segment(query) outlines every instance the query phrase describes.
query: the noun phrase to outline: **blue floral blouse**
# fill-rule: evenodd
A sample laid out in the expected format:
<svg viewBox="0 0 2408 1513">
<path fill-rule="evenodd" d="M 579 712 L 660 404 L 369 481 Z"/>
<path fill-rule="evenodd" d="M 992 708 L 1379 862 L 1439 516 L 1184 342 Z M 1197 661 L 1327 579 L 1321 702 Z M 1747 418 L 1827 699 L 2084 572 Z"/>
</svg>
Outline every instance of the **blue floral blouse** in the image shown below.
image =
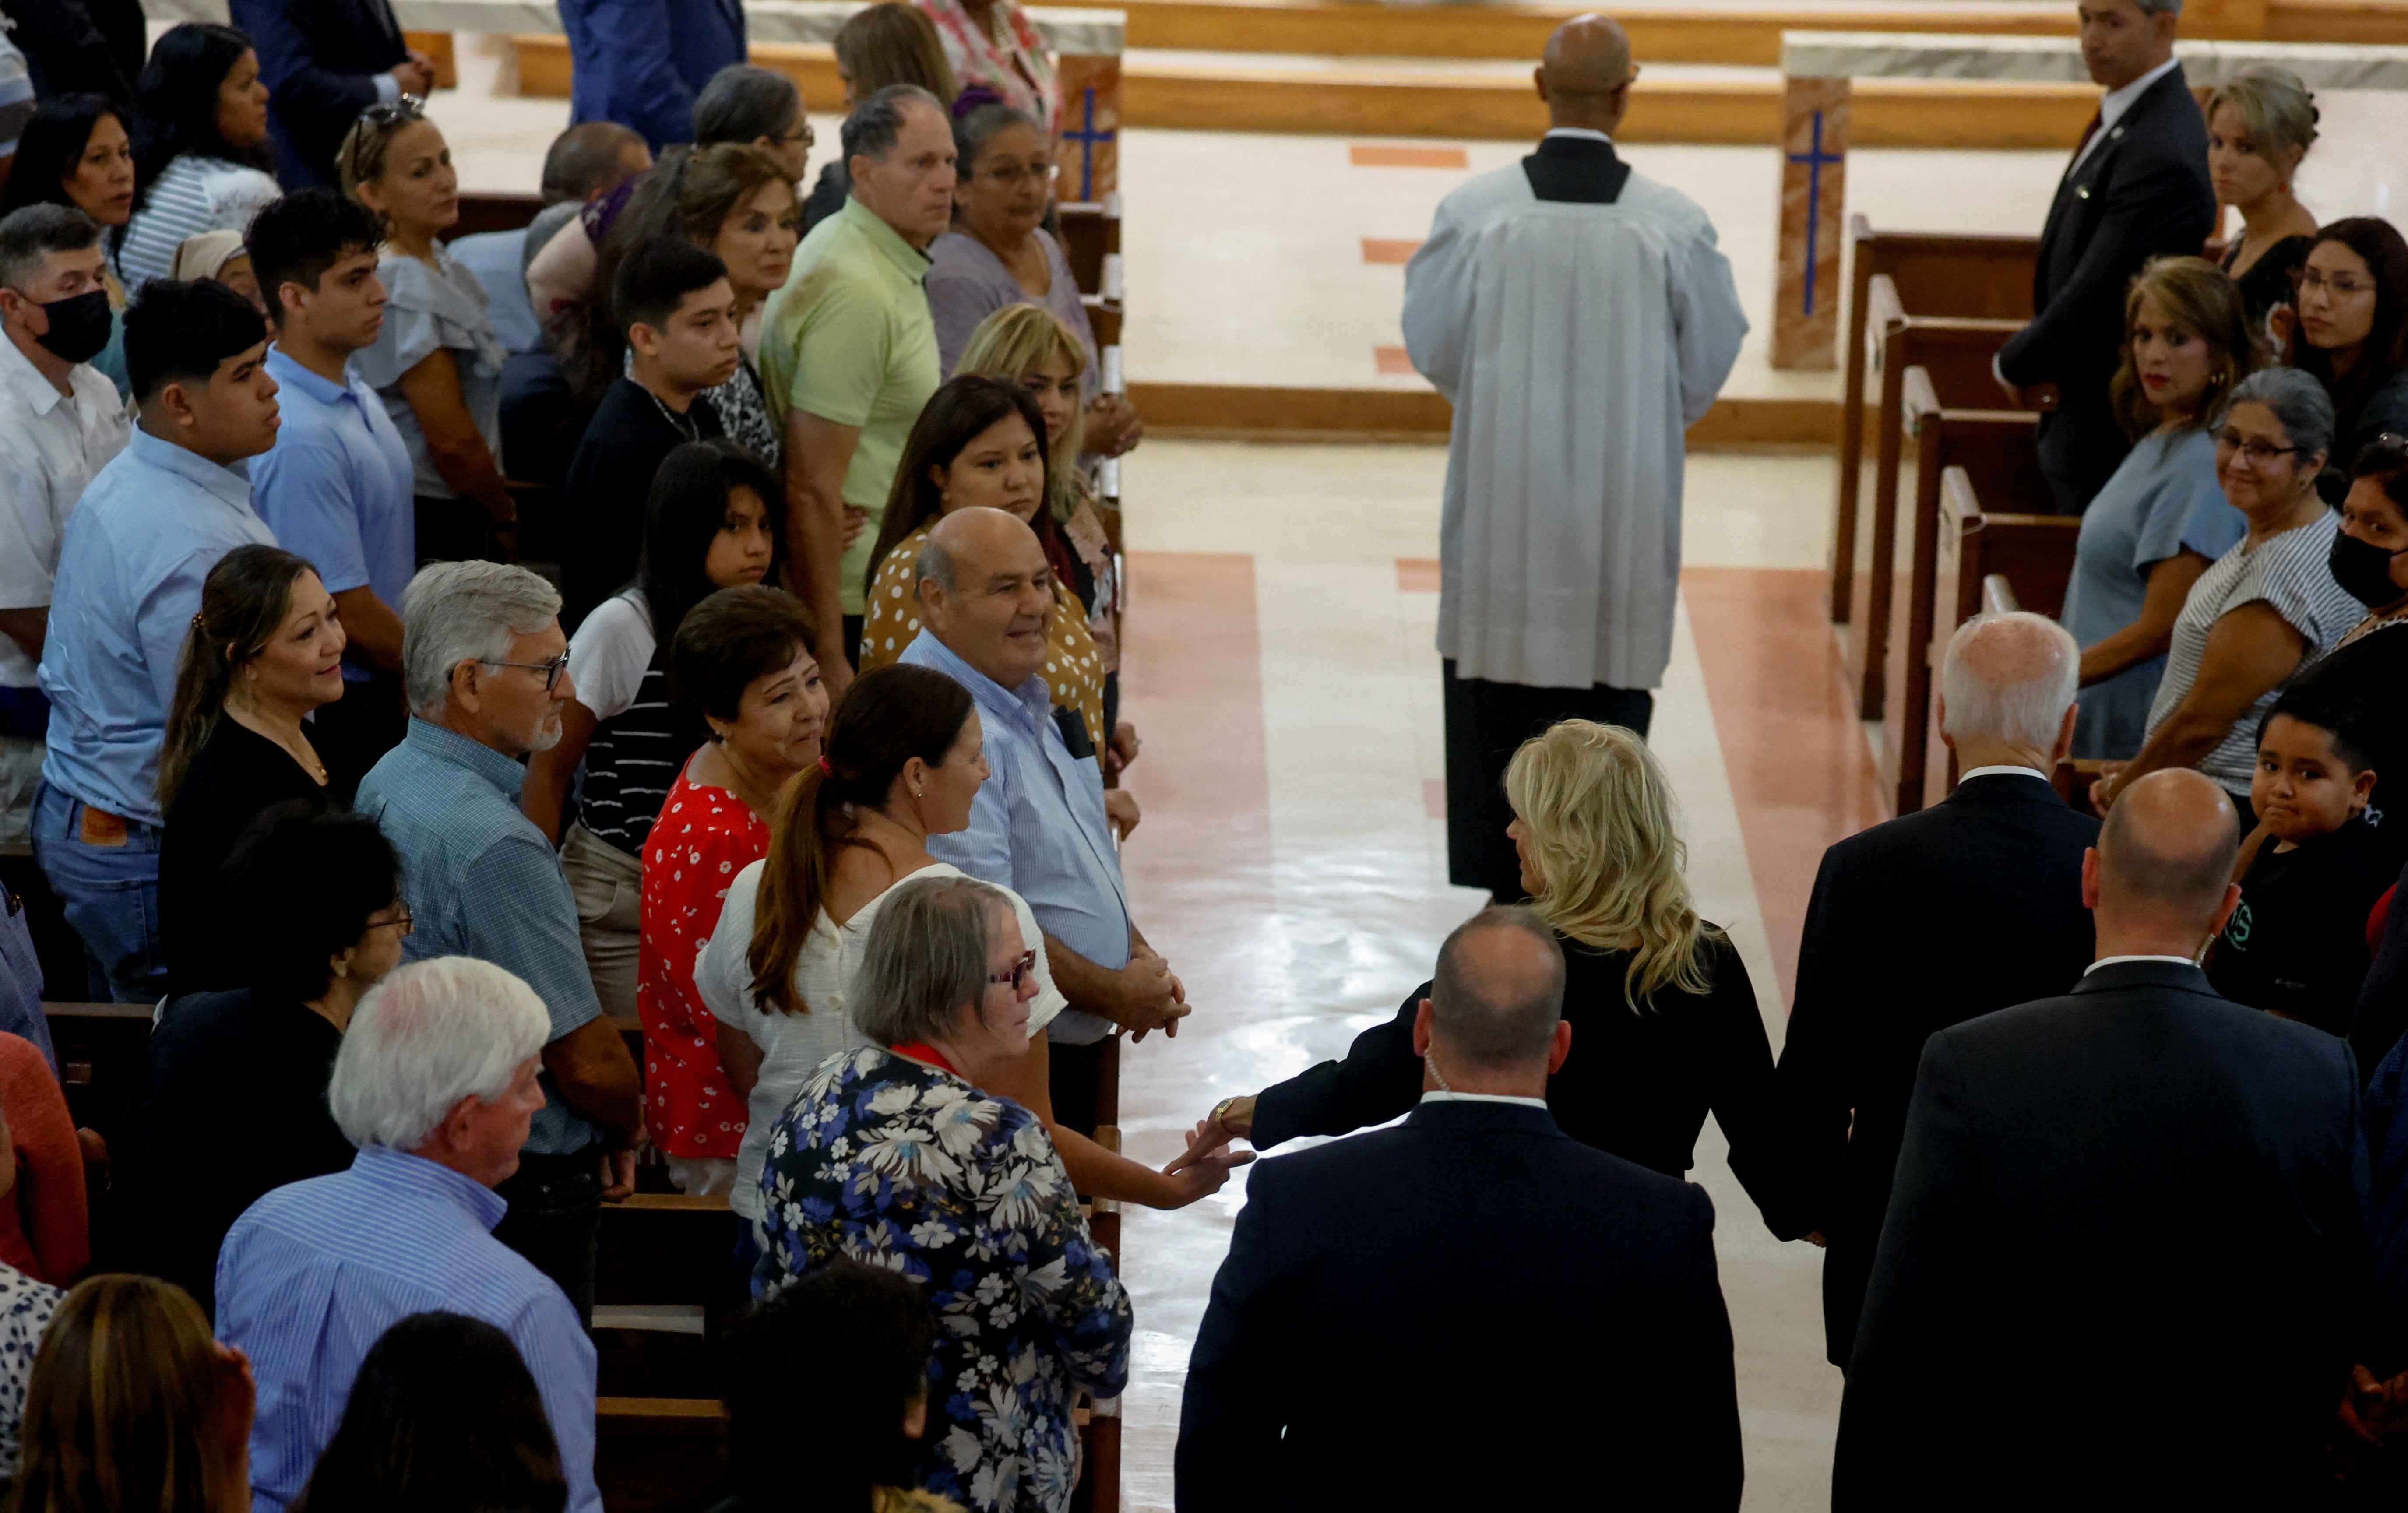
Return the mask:
<svg viewBox="0 0 2408 1513">
<path fill-rule="evenodd" d="M 774 1129 L 763 1175 L 765 1252 L 755 1285 L 766 1291 L 845 1255 L 906 1275 L 924 1286 L 939 1324 L 929 1393 L 930 1489 L 983 1513 L 1067 1510 L 1079 1468 L 1069 1409 L 1077 1388 L 1115 1396 L 1125 1383 L 1132 1320 L 1130 1302 L 1079 1210 L 1075 1192 L 1041 1121 L 1016 1104 L 986 1094 L 957 1077 L 874 1047 L 838 1052 L 819 1065 Z"/>
</svg>

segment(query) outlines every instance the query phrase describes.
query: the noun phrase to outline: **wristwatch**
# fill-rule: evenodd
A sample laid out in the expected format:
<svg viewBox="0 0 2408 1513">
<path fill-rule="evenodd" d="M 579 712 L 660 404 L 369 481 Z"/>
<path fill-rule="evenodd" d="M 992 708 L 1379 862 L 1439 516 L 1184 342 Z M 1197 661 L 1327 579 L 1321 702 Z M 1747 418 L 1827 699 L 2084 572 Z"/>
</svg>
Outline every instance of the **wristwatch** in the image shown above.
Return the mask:
<svg viewBox="0 0 2408 1513">
<path fill-rule="evenodd" d="M 1208 1117 L 1209 1121 L 1216 1124 L 1221 1122 L 1226 1113 L 1233 1105 L 1240 1100 L 1241 1095 L 1234 1095 L 1225 1098 L 1214 1105 Z"/>
</svg>

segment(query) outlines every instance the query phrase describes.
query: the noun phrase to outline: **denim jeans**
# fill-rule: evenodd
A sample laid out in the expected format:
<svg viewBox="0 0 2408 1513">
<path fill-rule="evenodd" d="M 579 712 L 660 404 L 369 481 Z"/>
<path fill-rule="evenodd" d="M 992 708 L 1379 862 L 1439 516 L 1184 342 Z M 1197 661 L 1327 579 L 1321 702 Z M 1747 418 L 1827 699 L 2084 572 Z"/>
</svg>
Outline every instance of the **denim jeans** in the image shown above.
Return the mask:
<svg viewBox="0 0 2408 1513">
<path fill-rule="evenodd" d="M 33 832 L 36 859 L 84 946 L 93 1001 L 154 1002 L 165 992 L 165 973 L 159 932 L 159 827 L 130 820 L 122 821 L 122 838 L 113 844 L 93 844 L 81 837 L 85 804 L 44 781 L 36 791 Z"/>
</svg>

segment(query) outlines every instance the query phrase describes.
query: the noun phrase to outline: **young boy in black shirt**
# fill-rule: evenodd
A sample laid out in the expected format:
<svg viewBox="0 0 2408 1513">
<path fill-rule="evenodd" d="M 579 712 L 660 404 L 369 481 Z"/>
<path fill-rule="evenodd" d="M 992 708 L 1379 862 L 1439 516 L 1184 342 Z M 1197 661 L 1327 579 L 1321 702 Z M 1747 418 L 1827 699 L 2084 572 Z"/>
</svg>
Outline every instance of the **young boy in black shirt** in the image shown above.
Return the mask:
<svg viewBox="0 0 2408 1513">
<path fill-rule="evenodd" d="M 2280 698 L 2260 727 L 2251 801 L 2268 835 L 2241 880 L 2243 897 L 2217 940 L 2206 970 L 2215 991 L 2235 1002 L 2292 1017 L 2340 1036 L 2347 1032 L 2359 984 L 2371 962 L 2365 929 L 2372 906 L 2398 878 L 2397 863 L 2379 843 L 2375 830 L 2385 817 L 2367 806 L 2377 777 L 2368 758 L 2364 735 L 2368 713 L 2360 700 L 2292 692 Z"/>
</svg>

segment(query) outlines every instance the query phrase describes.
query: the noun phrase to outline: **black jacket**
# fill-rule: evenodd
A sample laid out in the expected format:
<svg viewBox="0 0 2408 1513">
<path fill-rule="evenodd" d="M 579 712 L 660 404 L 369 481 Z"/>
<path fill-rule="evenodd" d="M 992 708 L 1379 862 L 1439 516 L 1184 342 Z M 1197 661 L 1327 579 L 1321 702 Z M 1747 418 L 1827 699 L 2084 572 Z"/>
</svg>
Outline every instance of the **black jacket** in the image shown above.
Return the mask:
<svg viewBox="0 0 2408 1513">
<path fill-rule="evenodd" d="M 1597 1506 L 1601 1485 L 1613 1488 L 1612 1506 L 1656 1509 L 1736 1509 L 1742 1483 L 1731 1337 L 1714 1265 L 1712 1205 L 1704 1192 L 1571 1141 L 1543 1110 L 1521 1105 L 1441 1101 L 1418 1106 L 1403 1124 L 1256 1164 L 1202 1322 L 1186 1378 L 1176 1463 L 1180 1512 Z"/>
<path fill-rule="evenodd" d="M 337 186 L 336 157 L 342 140 L 362 112 L 380 99 L 374 78 L 405 61 L 408 50 L 388 0 L 228 0 L 233 22 L 251 37 L 264 78 L 270 90 L 270 125 L 278 151 L 278 176 L 287 189 Z"/>
<path fill-rule="evenodd" d="M 1942 1030 L 1927 1044 L 1843 1402 L 1835 1459 L 1834 1513 L 1889 1508 L 2305 1507 L 2321 1475 L 2320 1449 L 2366 1335 L 2368 1160 L 2354 1063 L 2344 1044 L 2315 1029 L 2227 1003 L 2186 963 L 2136 960 L 2098 967 L 2070 992 Z"/>
<path fill-rule="evenodd" d="M 44 100 L 75 92 L 104 94 L 124 112 L 134 107 L 134 88 L 148 50 L 147 21 L 139 0 L 7 0 L 0 8 L 15 23 L 12 37 L 26 58 L 36 95 Z"/>
<path fill-rule="evenodd" d="M 1799 1227 L 1825 1235 L 1824 1303 L 1828 1356 L 1845 1368 L 1885 1210 L 1918 1059 L 1930 1034 L 1978 1015 L 2067 990 L 2092 959 L 2093 931 L 2079 888 L 2083 852 L 2097 840 L 2099 821 L 2073 812 L 2038 778 L 1995 773 L 1965 780 L 1940 805 L 1873 827 L 1831 846 L 1822 861 L 1803 928 L 1793 1007 L 1776 1081 L 1787 1150 L 1796 1169 Z"/>
<path fill-rule="evenodd" d="M 2129 281 L 2153 256 L 2198 255 L 2215 224 L 2216 204 L 2207 172 L 2205 126 L 2179 64 L 2143 93 L 2058 186 L 2041 241 L 2033 285 L 2035 318 L 2000 349 L 2000 373 L 2021 388 L 2050 381 L 2059 387 L 2060 407 L 2042 421 L 2042 463 L 2063 509 L 2077 512 L 2112 473 L 2130 445 L 2112 418 L 2107 391 L 2120 361 L 2124 304 Z"/>
</svg>

